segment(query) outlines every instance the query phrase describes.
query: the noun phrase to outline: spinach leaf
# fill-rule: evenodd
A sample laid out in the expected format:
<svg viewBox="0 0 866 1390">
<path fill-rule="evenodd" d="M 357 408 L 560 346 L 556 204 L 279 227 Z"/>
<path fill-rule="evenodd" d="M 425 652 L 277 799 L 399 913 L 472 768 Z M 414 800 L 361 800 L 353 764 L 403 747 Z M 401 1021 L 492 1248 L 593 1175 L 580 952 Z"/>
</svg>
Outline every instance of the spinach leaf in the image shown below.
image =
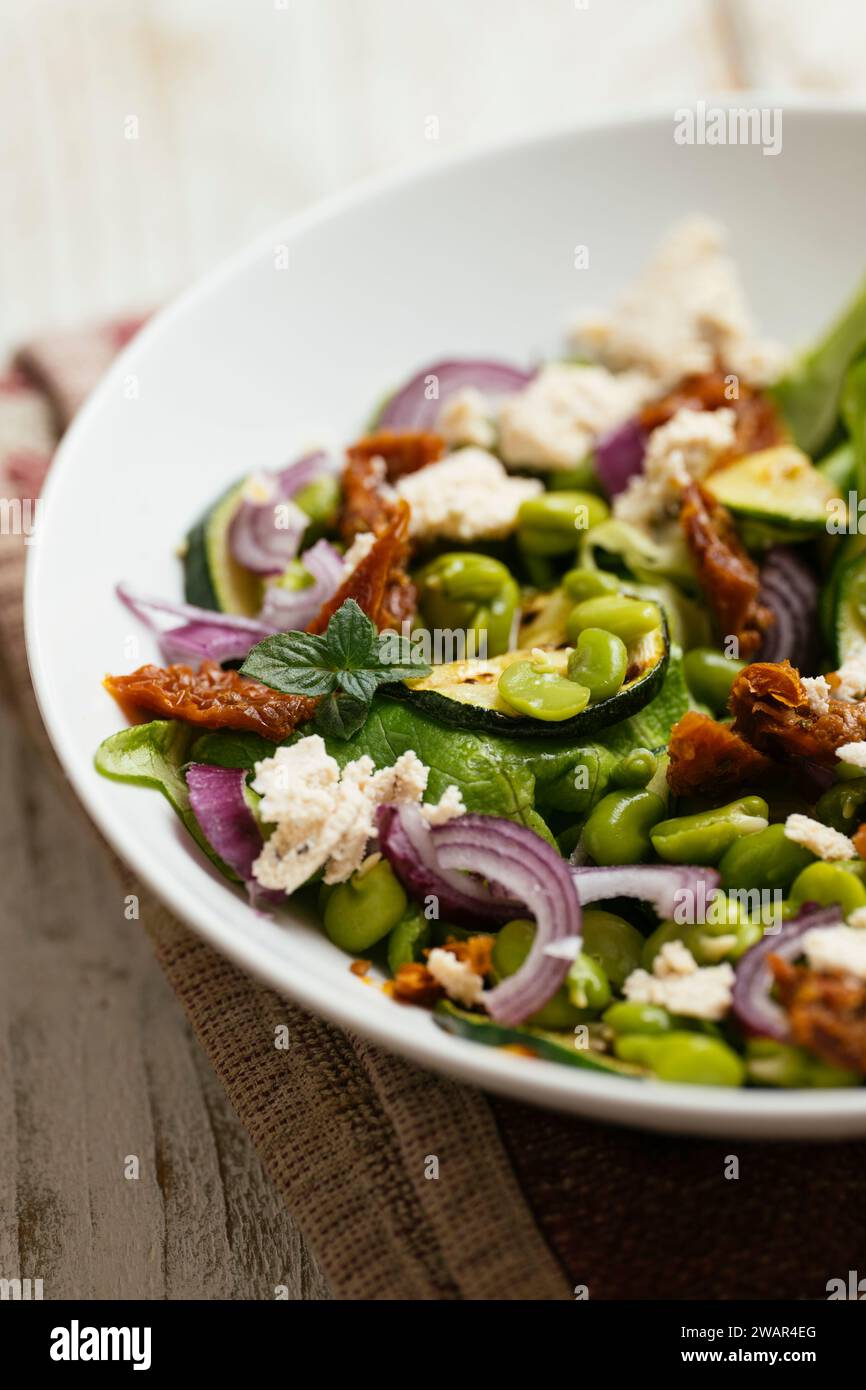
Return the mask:
<svg viewBox="0 0 866 1390">
<path fill-rule="evenodd" d="M 845 377 L 852 363 L 866 348 L 866 282 L 864 282 L 849 305 L 819 342 L 796 361 L 773 389 L 772 393 L 783 413 L 798 445 L 814 458 L 827 445 L 835 429 Z"/>
</svg>

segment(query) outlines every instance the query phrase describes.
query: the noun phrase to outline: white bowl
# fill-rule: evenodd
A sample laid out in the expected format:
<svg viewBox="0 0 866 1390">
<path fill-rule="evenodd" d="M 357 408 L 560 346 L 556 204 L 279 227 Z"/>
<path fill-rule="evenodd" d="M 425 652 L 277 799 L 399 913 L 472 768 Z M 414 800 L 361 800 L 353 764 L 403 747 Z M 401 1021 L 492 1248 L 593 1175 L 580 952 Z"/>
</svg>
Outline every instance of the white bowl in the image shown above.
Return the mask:
<svg viewBox="0 0 866 1390">
<path fill-rule="evenodd" d="M 350 974 L 348 960 L 318 930 L 286 912 L 278 922 L 259 916 L 206 864 L 159 793 L 105 781 L 93 770 L 93 751 L 124 719 L 99 682 L 106 671 L 125 671 L 157 653 L 113 594 L 116 581 L 126 579 L 142 593 L 180 595 L 177 542 L 210 499 L 245 469 L 276 467 L 319 436 L 348 442 L 385 391 L 437 356 L 482 354 L 523 362 L 561 349 L 564 327 L 577 308 L 609 304 L 674 219 L 697 210 L 728 223 L 747 289 L 764 329 L 787 342 L 816 330 L 850 294 L 863 272 L 866 183 L 857 175 L 866 141 L 866 113 L 785 105 L 782 153 L 769 157 L 756 147 L 678 146 L 671 111 L 567 131 L 376 182 L 280 226 L 159 314 L 125 351 L 66 436 L 50 474 L 38 542 L 31 548 L 26 599 L 27 636 L 36 692 L 54 746 L 86 808 L 113 846 L 174 911 L 220 951 L 300 1004 L 428 1067 L 482 1087 L 601 1120 L 688 1132 L 746 1137 L 838 1137 L 866 1133 L 866 1091 L 756 1092 L 629 1082 L 525 1058 L 445 1036 L 422 1010 L 400 1007 Z M 575 270 L 575 247 L 589 247 L 589 269 Z M 136 660 L 125 645 L 136 630 L 142 644 Z"/>
</svg>

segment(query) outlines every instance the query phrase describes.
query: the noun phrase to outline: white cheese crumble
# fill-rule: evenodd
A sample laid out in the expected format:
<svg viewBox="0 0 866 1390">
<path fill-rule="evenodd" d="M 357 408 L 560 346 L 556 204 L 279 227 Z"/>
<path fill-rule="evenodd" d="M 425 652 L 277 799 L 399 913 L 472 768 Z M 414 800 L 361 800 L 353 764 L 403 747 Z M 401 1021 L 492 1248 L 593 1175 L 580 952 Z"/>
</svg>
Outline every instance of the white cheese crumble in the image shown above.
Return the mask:
<svg viewBox="0 0 866 1390">
<path fill-rule="evenodd" d="M 725 230 L 709 219 L 695 218 L 674 226 L 640 276 L 608 315 L 583 314 L 575 326 L 572 339 L 576 350 L 616 370 L 638 368 L 653 376 L 660 391 L 671 387 L 685 375 L 711 371 L 719 359 L 728 370 L 757 386 L 768 385 L 779 375 L 786 361 L 783 349 L 758 337 L 734 263 L 727 251 Z"/>
<path fill-rule="evenodd" d="M 395 490 L 411 505 L 410 534 L 415 538 L 429 540 L 439 538 L 462 541 L 504 538 L 514 530 L 519 509 L 523 502 L 539 495 L 544 488 L 540 480 L 510 477 L 497 457 L 480 448 L 468 446 L 399 480 Z"/>
<path fill-rule="evenodd" d="M 401 755 L 393 766 L 376 771 L 372 759 L 365 755 L 348 763 L 342 770 L 328 753 L 320 735 L 309 736 L 290 746 L 277 748 L 273 756 L 257 763 L 252 788 L 261 795 L 260 812 L 263 820 L 276 826 L 253 866 L 253 875 L 262 886 L 290 894 L 322 867 L 326 884 L 345 882 L 364 862 L 368 843 L 375 833 L 375 811 L 380 804 L 408 803 L 420 805 L 430 773 L 412 749 Z M 439 803 L 423 809 L 431 823 L 441 823 L 465 812 L 458 788 L 450 786 Z"/>
<path fill-rule="evenodd" d="M 442 986 L 449 998 L 468 1006 L 480 1003 L 484 990 L 484 978 L 475 972 L 468 961 L 460 960 L 452 953 L 438 946 L 430 951 L 426 962 L 427 968 L 438 984 Z"/>
<path fill-rule="evenodd" d="M 682 408 L 667 422 L 653 431 L 649 438 L 642 473 L 632 478 L 626 490 L 614 499 L 614 516 L 637 526 L 650 526 L 676 513 L 683 488 L 692 480 L 700 480 L 734 448 L 736 416 L 732 410 L 725 408 L 714 411 L 698 411 Z"/>
<path fill-rule="evenodd" d="M 820 859 L 832 861 L 847 860 L 857 857 L 853 843 L 847 836 L 820 822 L 798 813 L 792 813 L 786 819 L 784 833 L 786 838 L 807 848 Z"/>
<path fill-rule="evenodd" d="M 846 743 L 836 749 L 836 757 L 847 764 L 866 770 L 866 741 Z"/>
<path fill-rule="evenodd" d="M 343 567 L 345 576 L 351 574 L 370 552 L 375 544 L 377 537 L 373 532 L 359 532 L 343 556 Z"/>
<path fill-rule="evenodd" d="M 809 965 L 814 969 L 824 971 L 843 971 L 866 980 L 866 931 L 861 928 L 841 924 L 837 926 L 811 929 L 802 937 L 802 946 Z"/>
<path fill-rule="evenodd" d="M 834 688 L 835 697 L 843 700 L 856 701 L 862 699 L 866 691 L 866 655 L 859 655 L 850 656 L 836 672 L 837 679 Z"/>
<path fill-rule="evenodd" d="M 831 695 L 831 689 L 825 677 L 821 675 L 816 677 L 801 677 L 801 683 L 807 692 L 809 707 L 812 712 L 820 716 L 826 714 L 829 710 Z"/>
<path fill-rule="evenodd" d="M 848 915 L 847 922 L 850 927 L 860 930 L 866 929 L 866 907 L 862 907 L 856 909 Z"/>
<path fill-rule="evenodd" d="M 483 394 L 474 387 L 464 387 L 454 393 L 443 404 L 439 413 L 436 429 L 451 448 L 470 445 L 486 449 L 492 448 L 496 439 L 496 431 L 492 418 L 491 408 Z"/>
<path fill-rule="evenodd" d="M 729 963 L 701 968 L 681 941 L 672 941 L 662 946 L 653 963 L 652 973 L 642 969 L 634 970 L 624 982 L 623 991 L 626 999 L 633 1002 L 661 1006 L 678 1015 L 717 1021 L 724 1017 L 731 1005 L 735 971 Z"/>
<path fill-rule="evenodd" d="M 557 470 L 569 469 L 580 463 L 599 436 L 624 422 L 654 393 L 653 384 L 641 373 L 625 373 L 617 377 L 603 367 L 553 363 L 544 367 L 526 387 L 503 401 L 499 412 L 500 453 L 507 464 Z"/>
</svg>

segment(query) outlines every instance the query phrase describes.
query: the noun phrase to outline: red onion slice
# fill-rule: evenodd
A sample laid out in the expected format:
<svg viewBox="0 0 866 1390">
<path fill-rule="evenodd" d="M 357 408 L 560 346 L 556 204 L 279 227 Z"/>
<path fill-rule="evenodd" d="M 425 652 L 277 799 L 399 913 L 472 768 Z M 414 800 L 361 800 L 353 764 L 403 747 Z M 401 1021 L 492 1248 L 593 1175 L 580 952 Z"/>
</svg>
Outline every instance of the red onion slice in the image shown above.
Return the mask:
<svg viewBox="0 0 866 1390">
<path fill-rule="evenodd" d="M 775 621 L 766 633 L 757 660 L 777 663 L 787 658 L 802 672 L 808 674 L 814 670 L 820 655 L 817 635 L 819 592 L 816 578 L 793 549 L 777 545 L 768 551 L 761 568 L 759 600 L 773 612 Z"/>
<path fill-rule="evenodd" d="M 430 828 L 416 807 L 409 805 L 388 805 L 377 808 L 378 845 L 406 890 L 413 898 L 423 903 L 426 898 L 436 898 L 440 915 L 456 925 L 475 927 L 486 925 L 499 926 L 515 916 L 521 904 L 499 897 L 493 897 L 484 884 L 469 875 L 449 872 L 440 864 Z"/>
<path fill-rule="evenodd" d="M 624 491 L 632 477 L 642 473 L 647 436 L 637 420 L 632 419 L 618 426 L 600 438 L 595 447 L 594 454 L 597 475 L 608 496 L 613 497 Z"/>
<path fill-rule="evenodd" d="M 121 600 L 149 630 L 157 634 L 161 652 L 168 663 L 211 659 L 219 662 L 244 659 L 254 645 L 278 629 L 257 619 L 219 613 L 185 603 L 135 595 L 123 584 L 118 584 L 115 591 Z M 153 614 L 161 614 L 186 620 L 179 626 L 166 630 L 161 629 Z"/>
<path fill-rule="evenodd" d="M 388 401 L 379 418 L 377 428 L 381 430 L 435 430 L 441 408 L 447 399 L 463 388 L 475 388 L 494 401 L 515 393 L 527 385 L 534 374 L 501 362 L 482 359 L 466 359 L 437 362 L 419 371 Z"/>
<path fill-rule="evenodd" d="M 345 577 L 342 557 L 335 547 L 325 540 L 320 540 L 302 554 L 301 563 L 314 579 L 314 584 L 301 589 L 292 590 L 273 585 L 267 586 L 260 614 L 260 621 L 269 627 L 271 631 L 296 631 L 305 629 L 328 600 L 337 592 Z"/>
<path fill-rule="evenodd" d="M 186 768 L 186 777 L 190 804 L 203 834 L 217 855 L 243 881 L 251 898 L 275 902 L 283 900 L 283 895 L 264 890 L 253 877 L 253 866 L 261 851 L 263 842 L 260 830 L 244 796 L 245 770 L 193 763 Z"/>
<path fill-rule="evenodd" d="M 581 867 L 569 865 L 580 903 L 583 907 L 593 902 L 620 897 L 635 898 L 650 903 L 662 918 L 672 918 L 683 903 L 683 894 L 690 894 L 696 904 L 701 898 L 705 903 L 720 884 L 720 875 L 715 869 L 688 865 L 634 865 L 603 867 Z"/>
<path fill-rule="evenodd" d="M 262 475 L 262 485 L 269 495 L 260 502 L 244 496 L 238 506 L 229 526 L 229 548 L 235 561 L 253 573 L 265 576 L 281 573 L 297 554 L 300 543 L 308 524 L 308 518 L 297 508 L 298 515 L 287 514 L 284 519 L 280 509 L 322 472 L 326 457 L 322 452 L 316 452 L 300 459 L 277 473 Z"/>
<path fill-rule="evenodd" d="M 568 866 L 551 846 L 529 829 L 495 817 L 467 815 L 431 830 L 439 865 L 446 869 L 475 873 L 500 886 L 511 898 L 521 903 L 537 925 L 531 950 L 520 970 L 485 994 L 484 1002 L 490 1016 L 508 1026 L 519 1024 L 539 1010 L 560 987 L 569 969 L 568 962 L 548 957 L 545 949 L 558 940 L 579 935 L 581 912 Z"/>
<path fill-rule="evenodd" d="M 772 952 L 788 962 L 800 955 L 802 937 L 808 930 L 835 926 L 842 922 L 841 910 L 835 906 L 821 909 L 808 909 L 784 925 L 778 933 L 764 936 L 742 956 L 736 967 L 732 1004 L 733 1013 L 745 1034 L 767 1037 L 783 1042 L 789 1039 L 788 1021 L 783 1009 L 771 997 L 773 977 L 766 959 Z"/>
</svg>

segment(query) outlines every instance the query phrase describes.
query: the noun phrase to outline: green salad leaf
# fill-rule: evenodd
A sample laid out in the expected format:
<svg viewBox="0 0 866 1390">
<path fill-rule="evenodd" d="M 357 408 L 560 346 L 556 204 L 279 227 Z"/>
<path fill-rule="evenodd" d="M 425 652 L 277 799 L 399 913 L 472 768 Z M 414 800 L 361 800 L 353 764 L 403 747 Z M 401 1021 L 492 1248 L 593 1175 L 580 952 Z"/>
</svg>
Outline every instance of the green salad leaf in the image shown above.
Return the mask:
<svg viewBox="0 0 866 1390">
<path fill-rule="evenodd" d="M 826 447 L 836 429 L 844 383 L 850 366 L 866 350 L 866 282 L 864 282 L 849 305 L 818 343 L 798 358 L 773 389 L 773 394 L 800 448 L 815 458 Z"/>
</svg>

